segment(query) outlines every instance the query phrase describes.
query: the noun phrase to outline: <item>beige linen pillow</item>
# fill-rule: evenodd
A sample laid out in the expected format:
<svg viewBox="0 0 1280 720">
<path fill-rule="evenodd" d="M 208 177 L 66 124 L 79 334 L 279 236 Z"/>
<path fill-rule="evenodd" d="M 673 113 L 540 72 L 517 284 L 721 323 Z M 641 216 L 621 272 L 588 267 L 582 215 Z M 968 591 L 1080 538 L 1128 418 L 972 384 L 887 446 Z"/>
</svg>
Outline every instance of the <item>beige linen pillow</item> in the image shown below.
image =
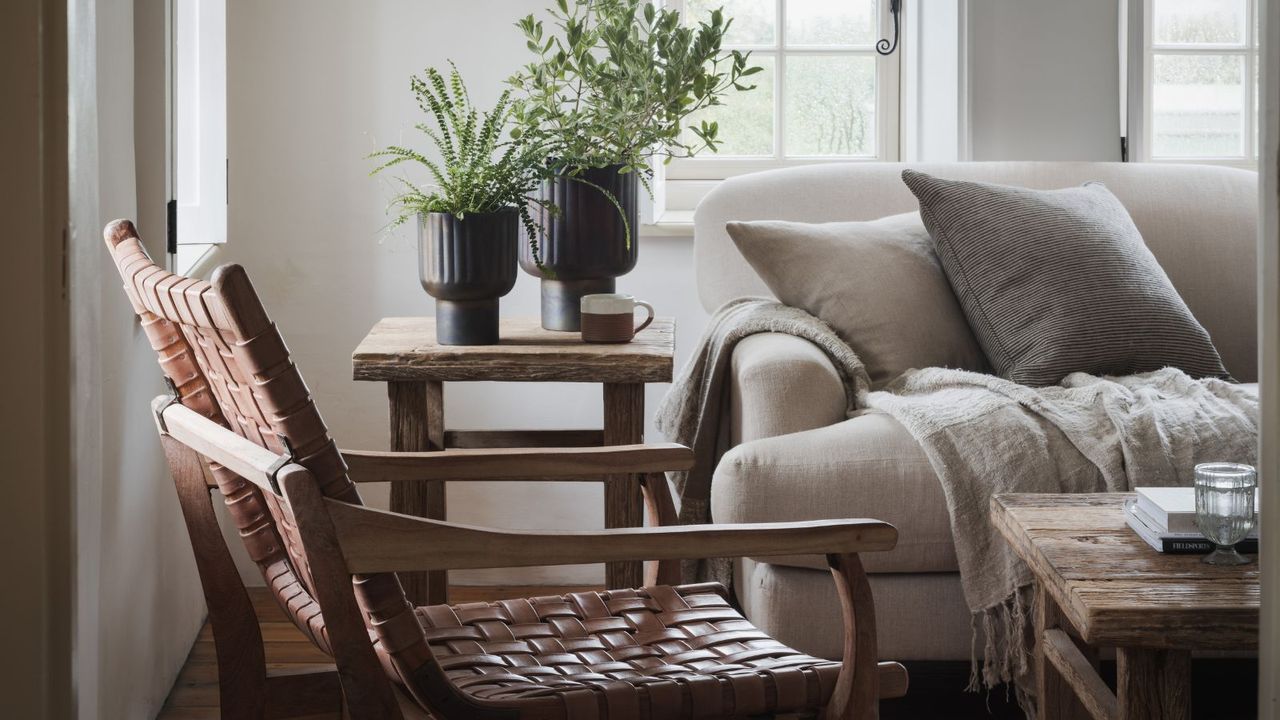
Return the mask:
<svg viewBox="0 0 1280 720">
<path fill-rule="evenodd" d="M 805 310 L 826 322 L 857 352 L 867 368 L 873 387 L 878 389 L 910 367 L 949 367 L 986 372 L 989 366 L 972 333 L 934 253 L 931 239 L 918 213 L 906 213 L 874 221 L 813 224 L 779 221 L 729 222 L 726 228 L 739 250 L 781 302 Z"/>
</svg>

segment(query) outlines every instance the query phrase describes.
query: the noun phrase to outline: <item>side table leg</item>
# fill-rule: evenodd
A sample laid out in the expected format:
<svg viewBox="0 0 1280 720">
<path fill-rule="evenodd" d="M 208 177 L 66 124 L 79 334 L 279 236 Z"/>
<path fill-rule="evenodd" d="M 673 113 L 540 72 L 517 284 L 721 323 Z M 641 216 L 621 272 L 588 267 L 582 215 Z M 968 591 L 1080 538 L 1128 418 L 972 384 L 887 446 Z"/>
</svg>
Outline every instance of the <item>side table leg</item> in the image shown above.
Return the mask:
<svg viewBox="0 0 1280 720">
<path fill-rule="evenodd" d="M 644 384 L 603 384 L 604 408 L 603 445 L 635 444 L 643 442 L 644 418 Z M 605 478 L 605 524 L 608 529 L 644 526 L 644 501 L 642 497 L 642 477 L 638 475 L 615 475 Z M 641 587 L 643 580 L 643 562 L 607 562 L 605 584 L 608 589 Z"/>
<path fill-rule="evenodd" d="M 1191 715 L 1191 655 L 1189 651 L 1133 648 L 1117 648 L 1117 693 L 1122 720 L 1188 720 Z"/>
<path fill-rule="evenodd" d="M 1036 648 L 1035 655 L 1035 668 L 1038 711 L 1040 720 L 1091 720 L 1092 716 L 1078 698 L 1070 683 L 1047 658 L 1044 647 L 1046 630 L 1059 628 L 1070 633 L 1070 623 L 1062 615 L 1056 603 L 1042 585 L 1038 583 L 1035 590 L 1034 611 Z M 1086 656 L 1096 666 L 1096 650 Z"/>
<path fill-rule="evenodd" d="M 443 384 L 435 381 L 413 381 L 409 382 L 387 382 L 390 414 L 390 447 L 392 451 L 410 452 L 440 450 L 444 448 Z M 446 519 L 445 485 L 443 481 L 392 482 L 389 508 L 394 512 L 441 520 Z M 447 603 L 447 571 L 398 573 L 409 601 L 419 606 Z"/>
</svg>

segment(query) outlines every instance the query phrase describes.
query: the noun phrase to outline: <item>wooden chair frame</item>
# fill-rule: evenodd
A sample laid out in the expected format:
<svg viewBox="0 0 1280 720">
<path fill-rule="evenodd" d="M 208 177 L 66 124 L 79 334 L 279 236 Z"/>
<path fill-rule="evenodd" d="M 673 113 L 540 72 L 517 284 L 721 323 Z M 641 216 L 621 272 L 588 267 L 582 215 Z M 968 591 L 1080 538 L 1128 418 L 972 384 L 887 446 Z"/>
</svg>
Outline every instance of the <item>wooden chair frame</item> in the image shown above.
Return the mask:
<svg viewBox="0 0 1280 720">
<path fill-rule="evenodd" d="M 899 663 L 877 661 L 873 598 L 858 553 L 890 550 L 896 545 L 897 530 L 884 522 L 863 519 L 560 532 L 501 531 L 401 515 L 324 497 L 308 469 L 249 441 L 163 395 L 152 404 L 194 541 L 206 584 L 220 668 L 235 672 L 222 681 L 224 709 L 240 703 L 244 697 L 258 698 L 244 717 L 280 717 L 286 705 L 306 696 L 307 704 L 287 708 L 301 715 L 334 702 L 339 683 L 352 718 L 402 718 L 392 686 L 371 647 L 361 612 L 352 591 L 352 577 L 368 573 L 576 564 L 608 561 L 821 554 L 827 557 L 841 605 L 844 624 L 844 655 L 838 685 L 822 717 L 832 720 L 875 718 L 879 699 L 903 695 L 908 675 Z M 335 654 L 336 674 L 280 677 L 266 673 L 255 616 L 217 529 L 200 463 L 201 457 L 218 463 L 287 502 L 301 533 Z M 558 476 L 599 474 L 602 461 L 614 472 L 653 472 L 653 462 L 686 463 L 689 451 L 662 444 L 647 451 L 634 447 L 498 452 L 497 458 L 532 457 L 544 471 Z M 352 465 L 353 475 L 364 481 L 407 481 L 442 473 L 430 463 L 443 453 L 361 453 Z M 420 677 L 436 694 L 432 704 L 448 718 L 508 718 L 510 712 L 475 706 L 449 686 Z M 463 469 L 469 479 L 523 478 L 519 465 L 499 466 L 491 476 Z M 458 480 L 456 467 L 444 475 Z"/>
<path fill-rule="evenodd" d="M 662 471 L 688 469 L 694 461 L 690 449 L 671 444 L 527 449 L 457 449 L 426 453 L 339 452 L 288 351 L 242 267 L 220 267 L 210 282 L 174 275 L 150 261 L 131 223 L 118 220 L 104 232 L 128 296 L 173 391 L 154 400 L 153 410 L 190 536 L 213 627 L 223 718 L 281 718 L 344 710 L 355 720 L 403 717 L 392 680 L 397 678 L 416 704 L 447 720 L 543 720 L 616 715 L 596 703 L 623 697 L 662 713 L 743 714 L 741 707 L 810 707 L 822 700 L 826 719 L 875 718 L 879 699 L 904 694 L 908 677 L 900 664 L 877 662 L 874 603 L 857 553 L 892 549 L 898 536 L 894 527 L 876 520 L 673 527 L 675 512 Z M 415 609 L 405 597 L 397 572 L 651 560 L 666 561 L 659 575 L 673 576 L 678 559 L 816 554 L 827 556 L 844 616 L 844 657 L 838 668 L 776 643 L 730 609 L 720 585 L 665 586 L 574 598 L 597 606 L 582 615 L 607 633 L 617 624 L 640 630 L 605 606 L 603 598 L 622 603 L 620 613 L 642 607 L 636 622 L 657 623 L 659 642 L 671 637 L 736 645 L 741 632 L 766 644 L 764 654 L 782 653 L 790 669 L 757 669 L 728 658 L 692 665 L 682 644 L 673 656 L 622 632 L 626 645 L 677 669 L 642 688 L 647 665 L 627 665 L 627 682 L 595 673 L 545 686 L 519 676 L 498 683 L 495 695 L 462 690 L 443 668 L 427 630 L 440 627 L 431 613 L 458 620 L 449 607 Z M 598 478 L 643 475 L 647 503 L 662 527 L 590 532 L 509 532 L 405 516 L 364 507 L 356 483 L 489 480 Z M 216 488 L 275 598 L 298 629 L 335 660 L 335 668 L 303 673 L 273 673 L 266 665 L 258 619 L 218 526 L 210 493 Z M 683 598 L 714 609 L 730 632 L 720 632 Z M 531 606 L 518 615 L 555 635 Z M 571 665 L 596 663 L 574 655 Z M 490 677 L 480 668 L 471 677 Z"/>
</svg>

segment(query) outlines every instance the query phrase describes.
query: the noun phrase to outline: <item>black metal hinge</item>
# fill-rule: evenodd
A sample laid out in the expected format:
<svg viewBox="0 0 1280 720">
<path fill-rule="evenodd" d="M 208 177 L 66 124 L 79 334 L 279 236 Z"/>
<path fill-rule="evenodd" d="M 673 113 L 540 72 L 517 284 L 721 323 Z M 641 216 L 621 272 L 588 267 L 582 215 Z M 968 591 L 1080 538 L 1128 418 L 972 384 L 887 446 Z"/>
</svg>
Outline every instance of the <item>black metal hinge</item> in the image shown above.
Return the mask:
<svg viewBox="0 0 1280 720">
<path fill-rule="evenodd" d="M 177 233 L 177 204 L 175 198 L 168 201 L 166 208 L 167 216 L 167 252 L 170 254 L 176 254 L 178 250 Z"/>
</svg>

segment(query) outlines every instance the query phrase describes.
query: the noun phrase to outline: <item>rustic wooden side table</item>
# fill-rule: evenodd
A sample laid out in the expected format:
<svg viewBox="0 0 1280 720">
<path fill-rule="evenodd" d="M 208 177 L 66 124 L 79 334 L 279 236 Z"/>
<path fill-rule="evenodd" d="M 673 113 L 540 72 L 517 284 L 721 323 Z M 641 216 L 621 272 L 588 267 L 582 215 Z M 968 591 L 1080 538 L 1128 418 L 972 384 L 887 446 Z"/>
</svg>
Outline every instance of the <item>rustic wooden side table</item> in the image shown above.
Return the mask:
<svg viewBox="0 0 1280 720">
<path fill-rule="evenodd" d="M 674 319 L 658 318 L 629 344 L 584 344 L 578 333 L 543 331 L 537 319 L 502 319 L 498 346 L 446 346 L 437 344 L 434 318 L 382 318 L 352 353 L 354 380 L 386 382 L 389 400 L 391 451 L 424 451 L 459 448 L 619 445 L 644 442 L 644 384 L 672 382 L 674 351 Z M 515 430 L 447 431 L 444 424 L 443 383 L 463 381 L 600 383 L 603 387 L 604 422 L 602 430 Z M 644 523 L 643 477 L 626 475 L 601 478 L 605 483 L 605 523 L 607 528 L 638 527 Z M 445 490 L 443 481 L 394 483 L 390 501 L 391 511 L 436 519 L 446 518 Z M 447 573 L 400 573 L 410 600 L 424 605 L 447 602 Z M 640 587 L 643 582 L 643 563 L 621 562 L 606 565 L 606 585 L 610 588 Z"/>
<path fill-rule="evenodd" d="M 1041 719 L 1090 718 L 1114 720 L 1185 720 L 1190 717 L 1191 654 L 1193 650 L 1256 650 L 1258 646 L 1260 592 L 1258 563 L 1237 567 L 1207 566 L 1198 555 L 1157 554 L 1126 525 L 1121 509 L 1128 494 L 1012 494 L 994 496 L 991 508 L 993 522 L 1034 574 L 1036 582 L 1035 610 L 1036 674 Z M 1117 685 L 1115 692 L 1097 674 L 1097 647 L 1116 647 Z"/>
</svg>

